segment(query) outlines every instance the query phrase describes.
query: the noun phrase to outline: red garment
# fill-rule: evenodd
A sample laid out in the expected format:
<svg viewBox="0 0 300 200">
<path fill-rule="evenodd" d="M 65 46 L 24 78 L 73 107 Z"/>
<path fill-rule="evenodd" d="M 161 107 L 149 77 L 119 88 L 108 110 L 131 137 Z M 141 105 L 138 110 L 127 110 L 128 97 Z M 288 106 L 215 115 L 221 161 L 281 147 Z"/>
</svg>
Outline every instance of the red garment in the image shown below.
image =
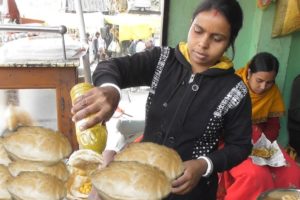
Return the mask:
<svg viewBox="0 0 300 200">
<path fill-rule="evenodd" d="M 237 166 L 228 171 L 226 171 L 219 175 L 219 185 L 217 197 L 218 200 L 239 200 L 243 199 L 248 200 L 256 200 L 259 195 L 264 192 L 270 189 L 281 188 L 300 188 L 300 168 L 295 161 L 291 159 L 289 155 L 282 149 L 282 152 L 288 164 L 284 167 L 259 166 L 252 163 L 252 159 L 250 157 Z M 279 118 L 270 118 L 267 122 L 257 125 L 253 125 L 253 129 L 252 133 L 254 143 L 260 137 L 263 132 L 269 140 L 274 141 L 278 136 L 280 126 L 279 122 Z"/>
<path fill-rule="evenodd" d="M 279 118 L 278 117 L 274 117 L 272 118 L 267 118 L 269 119 L 265 122 L 258 124 L 252 126 L 253 131 L 252 132 L 252 139 L 254 143 L 258 140 L 261 135 L 262 131 L 266 137 L 272 142 L 276 140 L 278 138 L 280 126 Z M 256 130 L 257 129 L 259 130 Z"/>
</svg>

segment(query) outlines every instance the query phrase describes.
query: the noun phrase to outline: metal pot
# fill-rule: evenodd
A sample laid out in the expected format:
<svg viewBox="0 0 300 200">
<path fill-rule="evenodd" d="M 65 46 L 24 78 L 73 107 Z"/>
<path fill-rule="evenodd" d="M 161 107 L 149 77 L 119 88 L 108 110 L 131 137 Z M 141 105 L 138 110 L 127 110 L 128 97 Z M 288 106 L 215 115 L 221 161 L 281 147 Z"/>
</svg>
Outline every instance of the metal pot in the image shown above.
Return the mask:
<svg viewBox="0 0 300 200">
<path fill-rule="evenodd" d="M 275 190 L 270 190 L 263 193 L 256 199 L 258 200 L 280 200 L 291 199 L 300 200 L 300 189 L 273 189 Z M 292 198 L 288 198 L 288 197 L 292 197 Z"/>
</svg>

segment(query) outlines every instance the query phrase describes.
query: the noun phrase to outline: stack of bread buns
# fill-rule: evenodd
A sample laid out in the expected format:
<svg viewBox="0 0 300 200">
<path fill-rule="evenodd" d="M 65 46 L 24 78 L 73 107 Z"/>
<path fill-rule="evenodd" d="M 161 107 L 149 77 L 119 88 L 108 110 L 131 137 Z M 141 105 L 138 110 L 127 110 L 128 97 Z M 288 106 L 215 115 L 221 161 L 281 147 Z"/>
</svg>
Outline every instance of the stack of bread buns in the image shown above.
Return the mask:
<svg viewBox="0 0 300 200">
<path fill-rule="evenodd" d="M 3 146 L 3 140 L 0 136 L 0 199 L 6 200 L 10 200 L 12 198 L 7 190 L 7 183 L 12 177 L 12 176 L 7 167 L 11 161 L 6 151 Z"/>
<path fill-rule="evenodd" d="M 70 155 L 72 151 L 71 145 L 66 137 L 59 132 L 49 129 L 41 127 L 35 127 L 20 127 L 15 131 L 9 133 L 2 138 L 2 144 L 8 156 L 11 161 L 7 164 L 7 168 L 11 175 L 11 177 L 7 182 L 7 190 L 13 199 L 26 200 L 62 200 L 66 195 L 65 181 L 68 179 L 69 173 L 66 165 L 64 159 Z"/>
<path fill-rule="evenodd" d="M 143 199 L 152 200 L 159 200 L 168 196 L 171 191 L 171 182 L 182 174 L 184 169 L 182 161 L 180 157 L 176 151 L 163 145 L 147 142 L 141 143 L 133 143 L 129 145 L 123 150 L 115 156 L 114 161 L 112 162 L 105 168 L 94 171 L 91 176 L 92 183 L 102 200 L 139 200 Z"/>
<path fill-rule="evenodd" d="M 3 200 L 9 200 L 11 199 L 11 195 L 9 193 L 7 189 L 7 182 L 12 179 L 12 177 L 7 167 L 1 164 L 0 165 L 0 199 Z"/>
<path fill-rule="evenodd" d="M 67 163 L 69 171 L 70 171 L 70 175 L 66 185 L 67 191 L 67 199 L 72 200 L 83 200 L 88 199 L 88 195 L 90 192 L 92 187 L 91 180 L 89 176 L 92 173 L 97 169 L 100 168 L 103 161 L 102 155 L 92 150 L 88 149 L 81 149 L 72 153 Z"/>
<path fill-rule="evenodd" d="M 0 165 L 8 166 L 9 164 L 10 162 L 11 164 L 11 159 L 9 158 L 7 153 L 3 145 L 3 140 L 1 136 L 0 138 Z"/>
</svg>

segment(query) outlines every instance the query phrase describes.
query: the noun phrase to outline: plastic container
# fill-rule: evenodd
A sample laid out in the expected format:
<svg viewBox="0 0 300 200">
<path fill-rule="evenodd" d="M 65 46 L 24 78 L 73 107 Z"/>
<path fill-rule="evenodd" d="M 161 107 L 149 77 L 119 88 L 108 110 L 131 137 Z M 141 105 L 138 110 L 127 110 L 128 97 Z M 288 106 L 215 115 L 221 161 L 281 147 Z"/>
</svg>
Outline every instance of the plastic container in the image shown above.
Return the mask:
<svg viewBox="0 0 300 200">
<path fill-rule="evenodd" d="M 103 153 L 102 152 L 105 148 L 107 140 L 107 130 L 105 125 L 99 124 L 96 125 L 90 128 L 83 131 L 82 131 L 78 128 L 90 118 L 88 117 L 86 118 L 81 120 L 75 123 L 76 131 L 76 135 L 80 150 L 81 149 L 90 149 L 95 151 L 99 153 Z M 94 87 L 91 84 L 87 83 L 79 83 L 72 87 L 72 88 L 70 92 L 72 103 L 74 103 L 77 98 L 84 94 L 88 91 Z"/>
</svg>

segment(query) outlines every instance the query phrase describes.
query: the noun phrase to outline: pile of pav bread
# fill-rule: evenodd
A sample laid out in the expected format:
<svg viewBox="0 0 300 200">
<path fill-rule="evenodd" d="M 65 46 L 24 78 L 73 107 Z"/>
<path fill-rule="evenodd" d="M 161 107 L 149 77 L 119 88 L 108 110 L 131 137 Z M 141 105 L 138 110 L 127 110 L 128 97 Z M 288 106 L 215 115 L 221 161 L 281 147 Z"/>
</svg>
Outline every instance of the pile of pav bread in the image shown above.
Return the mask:
<svg viewBox="0 0 300 200">
<path fill-rule="evenodd" d="M 184 169 L 181 158 L 174 150 L 164 146 L 152 143 L 134 143 L 130 144 L 115 156 L 114 160 L 107 166 L 101 167 L 103 160 L 102 155 L 91 150 L 83 149 L 72 152 L 71 146 L 67 138 L 62 134 L 56 131 L 41 127 L 20 127 L 16 131 L 11 132 L 0 138 L 0 200 L 10 200 L 14 199 L 21 200 L 82 200 L 87 199 L 92 187 L 93 186 L 102 200 L 158 200 L 167 197 L 171 191 L 171 182 L 182 174 Z"/>
</svg>

